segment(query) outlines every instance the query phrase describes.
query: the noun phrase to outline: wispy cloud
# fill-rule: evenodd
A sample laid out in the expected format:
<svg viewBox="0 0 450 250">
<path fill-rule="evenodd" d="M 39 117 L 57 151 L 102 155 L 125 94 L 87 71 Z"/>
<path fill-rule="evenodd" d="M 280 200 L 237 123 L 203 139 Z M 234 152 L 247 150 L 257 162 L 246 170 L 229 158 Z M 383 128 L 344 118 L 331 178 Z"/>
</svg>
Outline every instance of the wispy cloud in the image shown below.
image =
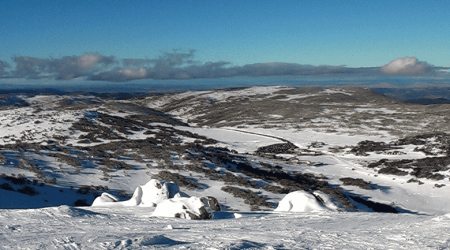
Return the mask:
<svg viewBox="0 0 450 250">
<path fill-rule="evenodd" d="M 113 56 L 105 56 L 98 53 L 86 53 L 80 56 L 65 56 L 61 58 L 40 58 L 24 56 L 16 56 L 12 58 L 15 64 L 14 69 L 6 62 L 0 61 L 0 78 L 15 78 L 34 79 L 49 78 L 59 80 L 68 80 L 81 77 L 87 80 L 119 82 L 143 79 L 184 79 L 215 78 L 245 76 L 255 77 L 264 76 L 279 76 L 294 75 L 317 76 L 363 76 L 386 75 L 406 75 L 417 76 L 430 75 L 449 68 L 434 66 L 426 62 L 420 61 L 414 57 L 398 58 L 381 67 L 363 67 L 355 68 L 343 66 L 335 66 L 325 65 L 317 66 L 301 64 L 276 62 L 272 63 L 258 63 L 239 66 L 234 66 L 229 62 L 208 62 L 204 63 L 194 60 L 195 54 L 194 49 L 186 53 L 175 51 L 166 53 L 157 58 L 151 59 L 130 58 L 118 60 Z"/>
</svg>

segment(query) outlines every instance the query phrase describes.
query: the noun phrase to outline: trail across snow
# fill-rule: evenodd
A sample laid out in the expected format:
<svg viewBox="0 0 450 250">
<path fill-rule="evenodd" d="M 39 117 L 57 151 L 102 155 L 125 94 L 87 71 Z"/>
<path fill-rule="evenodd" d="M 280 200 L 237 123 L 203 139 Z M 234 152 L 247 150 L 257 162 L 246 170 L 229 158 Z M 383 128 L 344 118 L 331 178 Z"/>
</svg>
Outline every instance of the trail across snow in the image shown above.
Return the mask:
<svg viewBox="0 0 450 250">
<path fill-rule="evenodd" d="M 444 249 L 450 247 L 450 219 L 448 215 L 436 216 L 404 214 L 355 213 L 324 212 L 294 213 L 240 213 L 241 218 L 236 219 L 232 212 L 218 212 L 215 217 L 220 219 L 201 221 L 194 221 L 182 219 L 150 217 L 152 208 L 131 207 L 126 209 L 112 208 L 74 208 L 66 206 L 39 209 L 19 210 L 0 210 L 0 240 L 2 249 L 171 249 Z"/>
</svg>

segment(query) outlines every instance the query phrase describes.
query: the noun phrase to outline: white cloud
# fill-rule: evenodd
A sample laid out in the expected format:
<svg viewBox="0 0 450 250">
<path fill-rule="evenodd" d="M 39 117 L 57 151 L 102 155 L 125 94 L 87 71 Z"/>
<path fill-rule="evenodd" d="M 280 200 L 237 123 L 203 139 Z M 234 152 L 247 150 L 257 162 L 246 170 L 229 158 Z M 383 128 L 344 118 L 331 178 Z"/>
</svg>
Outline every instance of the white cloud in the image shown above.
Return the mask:
<svg viewBox="0 0 450 250">
<path fill-rule="evenodd" d="M 403 58 L 398 58 L 381 67 L 380 69 L 383 74 L 390 75 L 423 75 L 429 73 L 433 71 L 433 67 L 426 62 L 420 61 L 415 57 L 405 57 Z"/>
<path fill-rule="evenodd" d="M 99 62 L 100 58 L 100 56 L 98 55 L 87 53 L 78 58 L 77 62 L 80 68 L 84 69 L 86 68 L 90 68 L 94 65 Z"/>
<path fill-rule="evenodd" d="M 140 66 L 139 70 L 129 69 L 122 69 L 117 72 L 123 74 L 128 78 L 133 79 L 140 79 L 145 77 L 147 73 L 147 71 L 145 68 L 141 67 Z"/>
</svg>

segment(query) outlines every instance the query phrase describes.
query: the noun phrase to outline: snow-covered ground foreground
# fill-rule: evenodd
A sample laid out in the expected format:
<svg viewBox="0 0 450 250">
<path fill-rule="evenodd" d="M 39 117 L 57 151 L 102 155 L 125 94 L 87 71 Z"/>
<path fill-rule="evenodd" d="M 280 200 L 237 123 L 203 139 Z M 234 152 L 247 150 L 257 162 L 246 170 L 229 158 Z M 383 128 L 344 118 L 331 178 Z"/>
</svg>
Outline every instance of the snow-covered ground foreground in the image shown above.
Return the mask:
<svg viewBox="0 0 450 250">
<path fill-rule="evenodd" d="M 39 209 L 19 210 L 0 210 L 0 235 L 1 249 L 445 249 L 450 248 L 450 219 L 448 215 L 438 216 L 403 214 L 315 212 L 303 213 L 240 213 L 241 217 L 229 212 L 218 212 L 215 216 L 224 218 L 204 221 L 195 221 L 180 219 L 150 217 L 152 211 L 148 208 L 131 207 L 126 209 L 110 208 L 76 208 L 64 206 Z"/>
</svg>

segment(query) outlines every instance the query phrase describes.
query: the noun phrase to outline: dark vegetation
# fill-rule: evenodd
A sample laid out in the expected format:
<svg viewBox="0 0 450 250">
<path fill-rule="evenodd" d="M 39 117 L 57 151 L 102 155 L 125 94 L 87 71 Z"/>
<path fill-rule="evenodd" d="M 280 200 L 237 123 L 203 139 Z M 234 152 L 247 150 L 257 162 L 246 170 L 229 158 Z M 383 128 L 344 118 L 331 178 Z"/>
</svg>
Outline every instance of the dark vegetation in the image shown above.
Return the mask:
<svg viewBox="0 0 450 250">
<path fill-rule="evenodd" d="M 10 184 L 6 183 L 2 183 L 1 185 L 0 183 L 0 188 L 6 190 L 11 191 L 15 191 L 11 186 Z"/>
<path fill-rule="evenodd" d="M 16 185 L 23 185 L 30 184 L 33 182 L 29 180 L 24 176 L 20 175 L 16 177 L 14 176 L 10 176 L 3 174 L 1 174 L 1 177 L 5 180 L 10 182 Z"/>
<path fill-rule="evenodd" d="M 369 183 L 360 178 L 357 178 L 346 177 L 338 179 L 343 182 L 343 185 L 347 185 L 356 186 L 362 189 L 371 190 L 372 188 L 369 184 Z"/>
<path fill-rule="evenodd" d="M 92 193 L 95 195 L 99 195 L 100 192 L 104 192 L 109 190 L 110 189 L 106 186 L 98 185 L 97 186 L 93 185 L 82 185 L 77 191 L 78 194 L 87 194 Z"/>
<path fill-rule="evenodd" d="M 88 204 L 86 199 L 78 199 L 78 200 L 74 202 L 74 206 L 90 206 L 90 204 Z"/>
<path fill-rule="evenodd" d="M 258 211 L 260 206 L 268 207 L 269 208 L 273 208 L 272 204 L 264 200 L 264 198 L 256 193 L 248 189 L 243 189 L 235 187 L 229 186 L 225 186 L 220 189 L 231 194 L 235 197 L 243 198 L 245 203 L 250 205 L 252 211 Z"/>
<path fill-rule="evenodd" d="M 179 187 L 184 187 L 188 189 L 189 190 L 200 188 L 200 185 L 195 181 L 191 180 L 180 174 L 174 173 L 164 170 L 165 171 L 161 171 L 157 174 L 152 176 L 153 179 L 157 179 L 162 180 L 168 182 L 172 182 L 176 183 Z"/>
<path fill-rule="evenodd" d="M 358 156 L 368 156 L 367 152 L 376 152 L 387 151 L 393 149 L 400 149 L 401 147 L 394 146 L 383 142 L 376 142 L 368 140 L 358 142 L 357 146 L 353 147 L 350 151 L 350 153 L 352 153 Z"/>
<path fill-rule="evenodd" d="M 29 186 L 25 186 L 19 189 L 17 189 L 17 192 L 25 194 L 30 196 L 34 196 L 39 194 L 39 192 L 33 187 Z"/>
<path fill-rule="evenodd" d="M 393 207 L 390 206 L 385 204 L 379 203 L 364 199 L 360 197 L 354 196 L 350 196 L 351 199 L 359 203 L 363 204 L 371 209 L 376 212 L 391 213 L 399 213 L 399 211 Z"/>
<path fill-rule="evenodd" d="M 450 157 L 429 157 L 420 159 L 416 159 L 394 160 L 382 159 L 376 162 L 368 164 L 368 168 L 382 168 L 378 171 L 379 173 L 400 175 L 402 176 L 407 175 L 407 172 L 400 169 L 412 170 L 409 174 L 418 178 L 425 178 L 433 180 L 442 180 L 445 176 L 439 173 L 434 172 L 444 171 L 448 170 L 450 163 Z"/>
<path fill-rule="evenodd" d="M 294 149 L 298 148 L 298 147 L 291 143 L 282 143 L 278 144 L 274 144 L 267 146 L 258 148 L 256 152 L 255 153 L 259 155 L 266 154 L 287 154 L 292 153 Z"/>
</svg>

